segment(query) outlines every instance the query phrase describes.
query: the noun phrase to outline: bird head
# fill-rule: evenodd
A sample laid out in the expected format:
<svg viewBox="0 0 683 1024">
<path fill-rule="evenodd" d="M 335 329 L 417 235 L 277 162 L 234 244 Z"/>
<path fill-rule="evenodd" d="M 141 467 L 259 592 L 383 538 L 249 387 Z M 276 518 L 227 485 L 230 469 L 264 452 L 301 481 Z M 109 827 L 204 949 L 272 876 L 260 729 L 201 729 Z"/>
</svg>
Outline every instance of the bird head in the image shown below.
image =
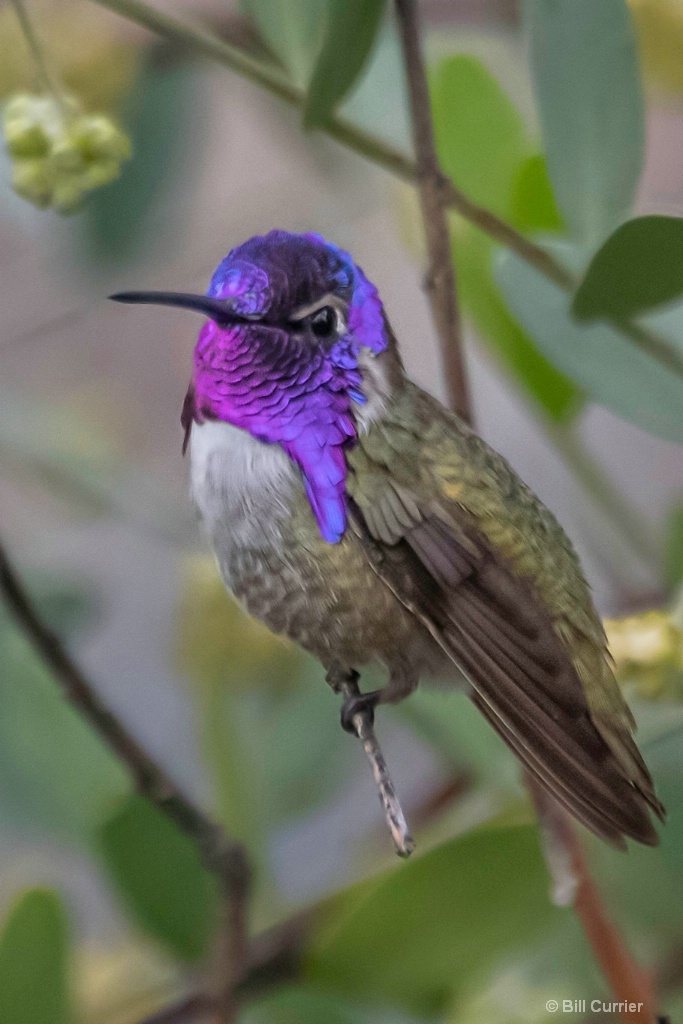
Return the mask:
<svg viewBox="0 0 683 1024">
<path fill-rule="evenodd" d="M 197 311 L 208 318 L 200 331 L 194 353 L 193 379 L 183 412 L 183 422 L 188 434 L 193 422 L 221 420 L 246 430 L 262 442 L 280 444 L 302 471 L 306 488 L 324 538 L 333 542 L 340 539 L 345 527 L 345 451 L 390 391 L 400 363 L 377 290 L 347 253 L 318 235 L 273 231 L 264 236 L 256 236 L 231 251 L 216 269 L 206 295 L 166 292 L 127 292 L 112 296 L 115 301 L 172 305 Z"/>
</svg>

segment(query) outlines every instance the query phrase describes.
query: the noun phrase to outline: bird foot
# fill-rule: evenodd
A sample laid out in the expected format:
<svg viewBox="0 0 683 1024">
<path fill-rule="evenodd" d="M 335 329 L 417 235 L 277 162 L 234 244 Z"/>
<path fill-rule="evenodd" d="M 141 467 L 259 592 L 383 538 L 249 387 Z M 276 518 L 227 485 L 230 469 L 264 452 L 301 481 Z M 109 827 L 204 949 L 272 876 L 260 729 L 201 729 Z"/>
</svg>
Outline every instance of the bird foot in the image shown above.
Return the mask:
<svg viewBox="0 0 683 1024">
<path fill-rule="evenodd" d="M 359 714 L 363 715 L 371 727 L 374 722 L 374 710 L 380 699 L 380 691 L 373 691 L 366 693 L 349 694 L 345 697 L 341 709 L 341 724 L 343 729 L 353 735 L 357 735 L 357 729 L 353 719 Z"/>
</svg>

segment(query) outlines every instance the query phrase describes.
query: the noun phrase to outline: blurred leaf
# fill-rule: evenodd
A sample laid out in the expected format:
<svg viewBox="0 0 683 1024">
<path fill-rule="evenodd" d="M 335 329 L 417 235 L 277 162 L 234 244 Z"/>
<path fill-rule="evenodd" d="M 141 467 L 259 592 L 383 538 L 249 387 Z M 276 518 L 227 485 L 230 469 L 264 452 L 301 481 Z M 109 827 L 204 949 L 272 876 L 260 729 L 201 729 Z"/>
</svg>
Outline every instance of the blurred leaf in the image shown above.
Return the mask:
<svg viewBox="0 0 683 1024">
<path fill-rule="evenodd" d="M 527 156 L 529 147 L 526 141 L 521 116 L 493 76 L 476 58 L 466 55 L 459 55 L 446 58 L 439 63 L 431 77 L 431 97 L 437 147 L 442 169 L 473 202 L 486 206 L 500 215 L 507 213 L 510 204 L 512 183 L 519 164 Z"/>
<path fill-rule="evenodd" d="M 668 900 L 662 910 L 662 919 L 668 922 L 671 931 L 683 939 L 683 788 L 680 783 L 683 770 L 683 723 L 679 717 L 678 728 L 671 725 L 675 711 L 681 711 L 671 705 L 660 710 L 660 737 L 647 743 L 645 750 L 647 760 L 656 781 L 658 794 L 666 807 L 667 815 L 666 822 L 660 833 L 661 844 L 658 852 L 666 869 L 675 875 L 667 886 L 665 878 L 660 886 L 662 896 Z M 652 892 L 654 880 L 647 875 L 648 868 L 643 867 L 645 897 Z"/>
<path fill-rule="evenodd" d="M 279 822 L 295 814 L 309 811 L 326 799 L 346 783 L 357 757 L 357 749 L 339 725 L 339 703 L 325 681 L 323 668 L 312 658 L 307 658 L 300 688 L 278 700 L 270 700 L 266 709 L 260 711 L 263 733 L 263 755 L 268 783 L 274 807 L 273 819 Z"/>
<path fill-rule="evenodd" d="M 536 349 L 536 345 L 509 312 L 493 276 L 492 261 L 496 248 L 488 238 L 470 226 L 462 224 L 455 235 L 453 247 L 460 298 L 463 308 L 472 319 L 478 331 L 498 353 L 504 363 L 522 385 L 554 420 L 567 421 L 578 411 L 582 400 L 579 389 Z"/>
<path fill-rule="evenodd" d="M 437 146 L 443 169 L 473 201 L 517 222 L 521 229 L 557 230 L 559 219 L 541 157 L 531 157 L 521 116 L 493 76 L 475 57 L 459 55 L 441 60 L 430 80 Z M 455 229 L 453 249 L 461 303 L 482 336 L 496 349 L 507 367 L 553 419 L 562 420 L 576 413 L 580 402 L 577 389 L 538 353 L 533 342 L 510 315 L 493 280 L 492 265 L 493 243 L 470 225 L 458 220 Z"/>
<path fill-rule="evenodd" d="M 564 224 L 561 214 L 557 207 L 547 169 L 547 165 L 544 155 L 536 154 L 523 160 L 516 172 L 512 188 L 511 211 L 511 222 L 522 231 L 548 233 L 563 230 Z"/>
<path fill-rule="evenodd" d="M 664 571 L 668 586 L 673 590 L 683 585 L 683 506 L 679 506 L 671 512 L 668 519 L 666 532 L 665 561 Z"/>
<path fill-rule="evenodd" d="M 449 692 L 420 686 L 410 698 L 400 704 L 398 710 L 402 718 L 439 754 L 448 761 L 449 765 L 460 769 L 466 766 L 475 772 L 478 780 L 484 781 L 509 794 L 520 795 L 522 791 L 518 764 L 505 745 L 472 702 L 461 693 Z"/>
<path fill-rule="evenodd" d="M 23 894 L 10 912 L 0 938 L 0 1021 L 4 1024 L 73 1024 L 74 1019 L 68 993 L 68 926 L 65 912 L 57 892 L 49 889 L 32 889 Z"/>
<path fill-rule="evenodd" d="M 276 695 L 271 693 L 235 694 L 218 687 L 201 693 L 201 711 L 206 753 L 214 773 L 220 820 L 247 845 L 254 858 L 262 857 L 264 830 L 296 814 L 310 811 L 344 784 L 348 766 L 356 751 L 339 725 L 339 708 L 324 680 L 320 664 L 307 658 L 307 670 L 300 676 L 297 690 Z"/>
<path fill-rule="evenodd" d="M 251 714 L 251 707 L 245 703 L 244 697 L 226 689 L 218 683 L 212 687 L 205 687 L 199 695 L 203 753 L 212 773 L 216 798 L 215 816 L 229 833 L 245 844 L 250 855 L 255 861 L 264 859 L 264 837 L 268 821 L 268 791 L 265 776 L 268 751 L 262 748 L 263 721 L 261 716 Z"/>
<path fill-rule="evenodd" d="M 683 294 L 683 218 L 650 215 L 633 219 L 622 225 L 612 234 L 594 256 L 575 295 L 572 308 L 575 315 L 584 321 L 599 318 L 627 319 L 654 307 L 674 300 Z"/>
<path fill-rule="evenodd" d="M 72 840 L 88 842 L 111 804 L 130 790 L 130 780 L 124 769 L 64 697 L 57 682 L 9 617 L 0 611 L 0 649 L 3 655 L 0 676 L 0 808 L 3 819 L 25 826 L 47 828 Z M 83 614 L 83 594 L 63 583 L 57 603 L 54 583 L 46 606 L 39 604 L 62 635 L 68 635 Z M 39 596 L 47 590 L 42 584 L 36 589 Z"/>
<path fill-rule="evenodd" d="M 348 1006 L 344 1000 L 301 986 L 285 987 L 276 993 L 249 1004 L 240 1018 L 241 1024 L 319 1024 L 323 1021 L 327 1024 L 367 1024 L 368 1016 L 357 1008 Z M 373 1017 L 373 1024 L 377 1023 Z"/>
<path fill-rule="evenodd" d="M 579 242 L 597 245 L 630 210 L 642 168 L 644 145 L 643 100 L 635 33 L 625 0 L 527 0 L 526 8 L 531 47 L 531 63 L 548 167 L 556 196 L 571 232 Z"/>
<path fill-rule="evenodd" d="M 583 326 L 572 317 L 567 294 L 514 254 L 506 251 L 497 260 L 496 279 L 512 313 L 535 340 L 540 350 L 557 368 L 572 378 L 594 400 L 653 434 L 683 444 L 683 380 L 614 329 L 604 324 Z M 556 247 L 561 257 L 568 254 Z"/>
<path fill-rule="evenodd" d="M 400 40 L 394 26 L 389 18 L 385 18 L 380 25 L 373 54 L 355 88 L 342 101 L 341 111 L 346 119 L 366 129 L 397 148 L 409 149 L 412 137 Z"/>
<path fill-rule="evenodd" d="M 176 183 L 181 157 L 191 149 L 190 126 L 194 126 L 191 116 L 194 103 L 196 74 L 193 66 L 177 63 L 165 66 L 149 60 L 143 66 L 128 100 L 122 120 L 132 141 L 133 157 L 117 180 L 94 193 L 85 208 L 82 219 L 86 232 L 88 266 L 98 271 L 128 260 L 161 232 L 150 228 L 149 213 Z M 169 213 L 159 227 L 167 230 L 172 221 L 171 214 L 183 205 L 176 201 L 169 205 Z"/>
<path fill-rule="evenodd" d="M 206 950 L 213 923 L 216 894 L 214 880 L 203 867 L 193 843 L 149 801 L 137 795 L 131 795 L 101 828 L 100 843 L 106 866 L 124 901 L 138 925 L 184 961 L 197 961 Z"/>
<path fill-rule="evenodd" d="M 321 127 L 329 120 L 337 104 L 351 91 L 367 62 L 374 47 L 385 7 L 385 0 L 356 0 L 350 5 L 347 0 L 332 0 L 325 40 L 318 57 L 308 89 L 304 112 L 304 125 L 309 128 Z"/>
<path fill-rule="evenodd" d="M 683 789 L 680 784 L 683 746 L 680 732 L 664 744 L 645 744 L 643 751 L 656 783 L 657 792 L 666 807 L 667 820 L 659 830 L 660 846 L 656 849 L 635 843 L 629 845 L 628 857 L 622 856 L 591 837 L 591 862 L 594 867 L 595 878 L 618 925 L 629 932 L 637 934 L 644 949 L 650 948 L 650 962 L 657 962 L 656 950 L 664 958 L 667 950 L 680 948 L 683 938 Z"/>
<path fill-rule="evenodd" d="M 308 84 L 325 37 L 330 13 L 330 0 L 240 0 L 240 10 L 254 22 L 265 42 L 287 69 L 293 82 L 303 88 Z"/>
<path fill-rule="evenodd" d="M 317 985 L 358 998 L 367 997 L 419 1013 L 436 1014 L 486 976 L 503 957 L 518 953 L 561 919 L 562 913 L 550 905 L 547 894 L 547 874 L 533 827 L 525 827 L 482 829 L 447 843 L 384 874 L 332 897 L 326 906 L 327 920 L 310 953 L 305 973 Z"/>
</svg>

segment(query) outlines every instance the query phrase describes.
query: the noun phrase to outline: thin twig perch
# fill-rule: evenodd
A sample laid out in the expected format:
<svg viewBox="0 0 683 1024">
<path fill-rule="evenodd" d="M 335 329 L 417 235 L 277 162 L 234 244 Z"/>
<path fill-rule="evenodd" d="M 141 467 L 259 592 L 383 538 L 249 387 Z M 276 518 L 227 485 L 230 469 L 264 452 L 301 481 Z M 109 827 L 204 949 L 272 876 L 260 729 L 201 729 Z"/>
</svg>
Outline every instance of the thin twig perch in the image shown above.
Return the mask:
<svg viewBox="0 0 683 1024">
<path fill-rule="evenodd" d="M 365 713 L 359 712 L 353 716 L 353 723 L 358 737 L 361 741 L 372 768 L 388 827 L 398 855 L 407 858 L 414 850 L 414 843 L 383 754 L 376 738 L 370 717 Z M 345 699 L 359 695 L 359 689 L 356 679 L 346 679 L 339 687 Z"/>
</svg>

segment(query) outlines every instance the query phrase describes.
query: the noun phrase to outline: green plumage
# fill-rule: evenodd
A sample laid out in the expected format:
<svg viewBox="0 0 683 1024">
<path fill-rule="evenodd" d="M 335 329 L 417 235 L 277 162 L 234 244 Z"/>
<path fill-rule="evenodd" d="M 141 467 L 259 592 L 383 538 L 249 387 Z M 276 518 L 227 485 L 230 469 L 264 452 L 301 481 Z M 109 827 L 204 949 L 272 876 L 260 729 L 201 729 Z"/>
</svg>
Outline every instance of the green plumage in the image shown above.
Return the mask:
<svg viewBox="0 0 683 1024">
<path fill-rule="evenodd" d="M 404 543 L 405 570 L 385 564 L 377 570 L 398 597 L 406 602 L 470 679 L 475 701 L 539 780 L 549 785 L 548 766 L 559 776 L 549 787 L 591 828 L 617 844 L 620 828 L 644 842 L 657 842 L 645 805 L 661 816 L 663 809 L 654 794 L 652 781 L 632 737 L 634 723 L 612 671 L 604 632 L 572 545 L 552 514 L 512 470 L 507 462 L 453 414 L 409 382 L 394 393 L 394 400 L 349 456 L 349 492 L 370 535 L 395 554 Z M 415 586 L 415 556 L 431 578 L 438 577 L 440 563 L 457 562 L 451 580 L 444 573 L 439 593 L 425 598 Z M 634 819 L 626 825 L 615 805 L 604 823 L 600 791 L 616 787 Z M 509 675 L 514 666 L 511 700 L 518 706 L 513 714 L 500 703 L 495 674 Z M 425 529 L 437 522 L 439 544 L 412 543 L 411 534 Z M 463 603 L 452 596 L 467 587 L 478 604 L 475 616 L 462 614 Z M 560 724 L 559 741 L 570 756 L 561 758 L 546 737 L 550 723 Z M 582 775 L 596 775 L 596 784 L 577 784 L 569 772 L 576 761 Z M 489 673 L 480 658 L 482 650 L 493 656 Z M 443 608 L 451 603 L 455 630 Z M 540 749 L 536 742 L 539 731 L 546 738 Z M 572 749 L 573 733 L 578 737 L 577 750 Z"/>
</svg>

